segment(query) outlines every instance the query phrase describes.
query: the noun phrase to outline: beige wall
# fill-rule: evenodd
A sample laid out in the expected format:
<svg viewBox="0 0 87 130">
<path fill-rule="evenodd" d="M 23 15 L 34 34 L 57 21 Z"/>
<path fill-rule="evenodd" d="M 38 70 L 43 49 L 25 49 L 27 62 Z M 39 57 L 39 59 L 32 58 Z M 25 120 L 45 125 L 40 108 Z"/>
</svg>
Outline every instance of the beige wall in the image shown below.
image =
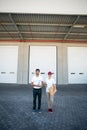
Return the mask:
<svg viewBox="0 0 87 130">
<path fill-rule="evenodd" d="M 68 84 L 68 66 L 67 51 L 67 47 L 71 47 L 69 46 L 74 47 L 78 46 L 81 47 L 87 47 L 87 44 L 82 43 L 84 44 L 74 43 L 75 44 L 71 43 L 35 43 L 37 42 L 33 43 L 29 43 L 25 42 L 27 43 L 19 42 L 0 42 L 0 46 L 18 46 L 18 67 L 17 82 L 19 84 L 28 84 L 29 80 L 28 82 L 29 76 L 29 56 L 30 58 L 29 53 L 29 46 L 32 45 L 38 45 L 42 46 L 40 45 L 48 46 L 52 45 L 57 47 L 57 84 Z"/>
</svg>

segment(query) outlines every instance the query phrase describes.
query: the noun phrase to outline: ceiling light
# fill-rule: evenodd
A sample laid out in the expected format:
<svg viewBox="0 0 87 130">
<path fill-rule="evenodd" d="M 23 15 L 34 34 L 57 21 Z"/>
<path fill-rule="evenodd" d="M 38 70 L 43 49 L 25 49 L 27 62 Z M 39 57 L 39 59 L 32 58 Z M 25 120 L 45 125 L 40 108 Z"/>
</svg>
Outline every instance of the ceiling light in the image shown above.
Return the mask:
<svg viewBox="0 0 87 130">
<path fill-rule="evenodd" d="M 86 26 L 82 25 L 73 25 L 74 28 L 84 28 Z"/>
</svg>

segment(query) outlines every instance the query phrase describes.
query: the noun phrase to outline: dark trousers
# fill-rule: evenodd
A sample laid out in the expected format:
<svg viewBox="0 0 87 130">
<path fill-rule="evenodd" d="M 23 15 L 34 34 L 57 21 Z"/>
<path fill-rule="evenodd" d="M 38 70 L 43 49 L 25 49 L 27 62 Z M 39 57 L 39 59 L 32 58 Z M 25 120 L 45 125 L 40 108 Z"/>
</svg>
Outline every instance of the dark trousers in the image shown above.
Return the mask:
<svg viewBox="0 0 87 130">
<path fill-rule="evenodd" d="M 38 109 L 41 109 L 41 101 L 42 91 L 41 87 L 40 89 L 37 89 L 33 88 L 33 109 L 36 109 L 36 101 L 38 96 Z"/>
</svg>

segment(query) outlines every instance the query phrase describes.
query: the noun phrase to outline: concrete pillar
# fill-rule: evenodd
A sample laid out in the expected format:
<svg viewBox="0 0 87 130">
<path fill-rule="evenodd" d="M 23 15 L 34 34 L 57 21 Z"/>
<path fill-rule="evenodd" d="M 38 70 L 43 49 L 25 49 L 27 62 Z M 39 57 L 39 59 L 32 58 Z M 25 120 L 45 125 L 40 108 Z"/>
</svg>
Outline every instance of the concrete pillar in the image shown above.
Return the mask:
<svg viewBox="0 0 87 130">
<path fill-rule="evenodd" d="M 58 51 L 58 56 L 57 63 L 58 61 L 57 66 L 58 64 L 57 68 L 58 66 L 58 84 L 62 84 L 62 61 L 63 63 L 62 58 L 62 47 L 60 46 L 57 47 Z"/>
<path fill-rule="evenodd" d="M 61 45 L 57 47 L 58 51 L 58 67 L 57 65 L 58 69 L 58 84 L 68 84 L 68 69 L 67 56 L 67 48 L 65 45 L 64 47 L 62 43 Z"/>
<path fill-rule="evenodd" d="M 63 66 L 62 73 L 62 83 L 64 84 L 68 84 L 68 57 L 67 50 L 67 46 L 64 45 L 62 49 L 63 51 L 62 50 L 63 55 L 62 53 L 63 59 L 63 65 L 62 68 Z"/>
<path fill-rule="evenodd" d="M 18 58 L 18 73 L 17 78 L 18 76 L 17 81 L 17 83 L 20 84 L 28 84 L 28 72 L 29 66 L 28 68 L 29 56 L 29 45 L 25 44 L 22 43 L 19 47 Z"/>
</svg>

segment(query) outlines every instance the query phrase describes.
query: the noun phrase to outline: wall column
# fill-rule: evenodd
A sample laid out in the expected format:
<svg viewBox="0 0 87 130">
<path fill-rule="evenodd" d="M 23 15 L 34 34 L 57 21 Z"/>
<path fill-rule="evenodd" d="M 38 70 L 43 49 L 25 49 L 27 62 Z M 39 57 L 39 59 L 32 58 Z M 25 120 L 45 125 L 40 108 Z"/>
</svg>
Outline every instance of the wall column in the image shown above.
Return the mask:
<svg viewBox="0 0 87 130">
<path fill-rule="evenodd" d="M 17 78 L 18 76 L 17 81 L 17 83 L 20 84 L 28 84 L 28 76 L 29 72 L 28 74 L 29 66 L 28 68 L 29 56 L 29 45 L 25 44 L 22 43 L 19 47 L 18 58 L 18 73 Z"/>
<path fill-rule="evenodd" d="M 58 84 L 68 84 L 68 69 L 67 56 L 67 47 L 62 44 L 57 47 L 58 53 L 58 67 L 57 65 L 58 69 Z"/>
</svg>

